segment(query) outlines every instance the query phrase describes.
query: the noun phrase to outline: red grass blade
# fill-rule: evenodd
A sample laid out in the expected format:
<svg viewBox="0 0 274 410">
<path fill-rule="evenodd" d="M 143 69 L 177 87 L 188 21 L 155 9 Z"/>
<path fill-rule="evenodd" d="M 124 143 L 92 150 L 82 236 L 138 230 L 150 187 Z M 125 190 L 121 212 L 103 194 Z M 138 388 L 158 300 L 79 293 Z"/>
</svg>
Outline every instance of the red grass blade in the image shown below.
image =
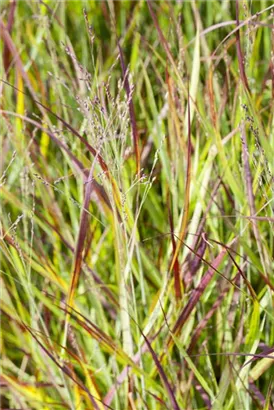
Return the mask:
<svg viewBox="0 0 274 410">
<path fill-rule="evenodd" d="M 180 268 L 178 258 L 178 256 L 176 256 L 176 243 L 174 233 L 174 227 L 173 220 L 171 212 L 171 208 L 169 199 L 167 199 L 168 211 L 170 229 L 171 233 L 171 237 L 173 252 L 173 258 L 175 258 L 174 267 L 173 266 L 174 274 L 174 286 L 175 296 L 177 300 L 177 301 L 181 300 L 182 295 L 181 291 L 180 274 Z M 169 192 L 168 193 L 168 197 L 170 197 Z"/>
<path fill-rule="evenodd" d="M 179 333 L 189 317 L 191 313 L 197 304 L 200 299 L 206 288 L 210 282 L 215 272 L 215 271 L 222 261 L 226 253 L 225 247 L 214 260 L 211 265 L 211 266 L 202 278 L 198 286 L 194 290 L 191 295 L 187 304 L 183 309 L 172 330 L 172 333 L 176 335 Z M 171 345 L 173 342 L 173 338 L 169 336 L 168 345 Z"/>
<path fill-rule="evenodd" d="M 229 289 L 229 286 L 222 291 L 222 292 L 205 316 L 199 323 L 199 324 L 196 328 L 190 342 L 187 352 L 190 355 L 194 348 L 201 334 L 201 333 L 215 312 L 221 304 L 225 296 Z"/>
<path fill-rule="evenodd" d="M 91 167 L 89 172 L 88 181 L 85 187 L 85 191 L 84 202 L 81 214 L 80 220 L 80 224 L 75 253 L 75 257 L 74 268 L 72 277 L 67 301 L 68 306 L 72 306 L 74 296 L 79 279 L 82 265 L 83 257 L 84 246 L 88 228 L 88 213 L 85 211 L 88 210 L 92 191 L 92 179 L 96 160 L 96 156 L 95 159 Z"/>
<path fill-rule="evenodd" d="M 9 47 L 8 47 L 6 42 L 4 42 L 3 53 L 2 52 L 4 68 L 7 76 L 8 77 L 10 65 L 11 63 L 11 53 Z M 8 17 L 7 30 L 10 35 L 11 35 L 14 21 L 14 17 L 16 6 L 16 1 L 14 0 L 10 3 L 10 8 Z"/>
<path fill-rule="evenodd" d="M 139 327 L 141 333 L 144 338 L 148 348 L 152 356 L 156 366 L 158 370 L 164 386 L 166 389 L 173 409 L 176 410 L 180 410 L 180 408 L 177 402 L 172 388 L 163 369 L 159 360 L 150 343 L 148 339 Z"/>
</svg>

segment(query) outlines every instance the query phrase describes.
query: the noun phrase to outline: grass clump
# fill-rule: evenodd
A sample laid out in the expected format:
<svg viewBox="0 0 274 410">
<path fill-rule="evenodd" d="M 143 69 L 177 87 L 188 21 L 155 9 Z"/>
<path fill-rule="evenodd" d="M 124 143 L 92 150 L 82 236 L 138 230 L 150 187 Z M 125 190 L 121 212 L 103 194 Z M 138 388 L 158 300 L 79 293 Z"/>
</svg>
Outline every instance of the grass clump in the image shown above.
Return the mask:
<svg viewBox="0 0 274 410">
<path fill-rule="evenodd" d="M 2 57 L 1 74 L 1 141 L 0 184 L 1 206 L 1 409 L 190 409 L 269 409 L 273 408 L 273 222 L 273 187 L 274 7 L 268 1 L 158 2 L 147 1 L 43 2 L 3 1 L 0 21 Z"/>
</svg>

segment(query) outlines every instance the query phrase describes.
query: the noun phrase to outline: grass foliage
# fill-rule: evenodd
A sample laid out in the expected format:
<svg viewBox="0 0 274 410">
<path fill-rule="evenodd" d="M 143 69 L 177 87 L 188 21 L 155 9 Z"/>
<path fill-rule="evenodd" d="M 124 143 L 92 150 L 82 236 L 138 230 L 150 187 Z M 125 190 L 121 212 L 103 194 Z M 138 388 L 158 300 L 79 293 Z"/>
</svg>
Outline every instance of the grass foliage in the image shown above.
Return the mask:
<svg viewBox="0 0 274 410">
<path fill-rule="evenodd" d="M 274 132 L 274 5 L 266 0 L 178 2 L 166 1 L 11 1 L 1 1 L 0 29 L 2 60 L 0 78 L 1 108 L 0 217 L 1 275 L 1 409 L 148 410 L 166 409 L 269 410 L 273 408 L 274 317 L 273 312 Z"/>
</svg>

